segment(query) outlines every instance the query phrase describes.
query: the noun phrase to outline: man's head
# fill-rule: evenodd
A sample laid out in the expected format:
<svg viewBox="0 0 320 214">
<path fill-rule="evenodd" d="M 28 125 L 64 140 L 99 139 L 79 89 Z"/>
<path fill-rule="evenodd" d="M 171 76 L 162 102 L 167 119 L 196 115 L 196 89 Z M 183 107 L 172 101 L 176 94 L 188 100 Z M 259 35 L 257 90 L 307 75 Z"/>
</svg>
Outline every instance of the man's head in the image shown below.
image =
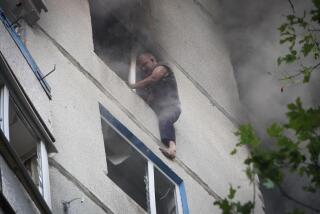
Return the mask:
<svg viewBox="0 0 320 214">
<path fill-rule="evenodd" d="M 157 60 L 156 60 L 155 56 L 150 53 L 144 53 L 140 55 L 139 56 L 137 59 L 137 65 L 143 72 L 147 74 L 151 73 L 153 69 L 156 65 L 157 64 Z"/>
</svg>

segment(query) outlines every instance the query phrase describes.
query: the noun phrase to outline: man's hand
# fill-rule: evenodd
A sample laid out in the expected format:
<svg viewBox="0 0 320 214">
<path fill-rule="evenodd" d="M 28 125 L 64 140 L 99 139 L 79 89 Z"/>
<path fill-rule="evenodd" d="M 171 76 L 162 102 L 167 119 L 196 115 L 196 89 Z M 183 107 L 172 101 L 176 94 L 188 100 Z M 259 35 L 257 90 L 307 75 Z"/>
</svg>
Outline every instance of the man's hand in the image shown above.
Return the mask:
<svg viewBox="0 0 320 214">
<path fill-rule="evenodd" d="M 126 85 L 127 84 L 129 88 L 134 89 L 135 89 L 135 84 L 130 83 L 129 81 L 125 81 Z"/>
<path fill-rule="evenodd" d="M 166 68 L 163 66 L 159 66 L 155 68 L 151 74 L 142 80 L 139 81 L 134 84 L 127 83 L 130 88 L 135 89 L 139 89 L 144 88 L 146 87 L 154 84 L 160 80 L 165 76 L 166 76 L 168 72 Z"/>
</svg>

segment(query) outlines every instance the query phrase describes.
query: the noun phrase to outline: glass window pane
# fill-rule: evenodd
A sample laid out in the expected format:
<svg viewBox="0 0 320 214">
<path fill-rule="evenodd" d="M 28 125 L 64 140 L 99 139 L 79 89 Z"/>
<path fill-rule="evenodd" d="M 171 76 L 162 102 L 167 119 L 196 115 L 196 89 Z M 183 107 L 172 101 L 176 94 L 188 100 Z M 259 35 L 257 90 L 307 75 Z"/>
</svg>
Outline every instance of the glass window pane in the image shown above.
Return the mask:
<svg viewBox="0 0 320 214">
<path fill-rule="evenodd" d="M 146 180 L 147 160 L 139 153 L 121 136 L 102 119 L 102 127 L 104 139 L 107 160 L 108 176 L 111 180 L 115 183 L 128 195 L 138 204 L 145 210 L 147 211 L 148 205 L 147 207 Z"/>
<path fill-rule="evenodd" d="M 156 205 L 157 213 L 160 214 L 176 214 L 177 212 L 176 200 L 175 189 L 175 184 L 174 184 L 162 173 L 156 168 L 155 167 L 154 173 L 155 181 L 155 185 Z"/>
<path fill-rule="evenodd" d="M 41 174 L 41 165 L 39 165 L 37 149 L 38 143 L 39 145 L 39 140 L 36 136 L 34 132 L 27 121 L 26 121 L 16 105 L 14 103 L 10 98 L 9 105 L 9 119 L 10 139 L 10 143 L 18 155 L 21 160 L 24 164 L 26 168 L 34 182 L 38 187 L 38 188 L 42 188 L 42 179 L 40 178 Z"/>
</svg>

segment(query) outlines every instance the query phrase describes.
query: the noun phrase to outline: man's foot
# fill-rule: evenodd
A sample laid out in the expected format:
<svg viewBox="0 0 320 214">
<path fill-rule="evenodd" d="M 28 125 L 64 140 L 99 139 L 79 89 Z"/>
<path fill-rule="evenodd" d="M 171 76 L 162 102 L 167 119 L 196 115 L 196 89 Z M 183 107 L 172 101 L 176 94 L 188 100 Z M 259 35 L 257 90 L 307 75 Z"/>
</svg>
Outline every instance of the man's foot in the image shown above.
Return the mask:
<svg viewBox="0 0 320 214">
<path fill-rule="evenodd" d="M 165 156 L 171 160 L 175 159 L 176 155 L 176 152 L 170 151 L 169 149 L 163 148 L 160 147 L 159 149 Z"/>
<path fill-rule="evenodd" d="M 176 145 L 174 141 L 170 141 L 169 144 L 169 148 L 159 148 L 162 153 L 168 158 L 172 160 L 175 159 L 176 155 Z"/>
</svg>

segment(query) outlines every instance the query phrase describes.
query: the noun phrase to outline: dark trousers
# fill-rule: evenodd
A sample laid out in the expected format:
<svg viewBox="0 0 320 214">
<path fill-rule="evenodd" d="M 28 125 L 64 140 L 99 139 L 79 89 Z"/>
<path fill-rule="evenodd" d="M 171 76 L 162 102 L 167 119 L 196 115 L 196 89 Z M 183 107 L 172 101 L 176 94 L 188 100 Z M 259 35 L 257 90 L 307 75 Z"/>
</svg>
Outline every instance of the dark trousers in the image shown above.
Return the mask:
<svg viewBox="0 0 320 214">
<path fill-rule="evenodd" d="M 171 141 L 175 141 L 176 140 L 174 124 L 178 119 L 181 113 L 181 109 L 180 106 L 168 106 L 161 108 L 161 110 L 156 111 L 157 117 L 158 115 L 159 124 L 159 128 L 161 140 L 165 145 L 169 146 L 169 142 Z"/>
</svg>

